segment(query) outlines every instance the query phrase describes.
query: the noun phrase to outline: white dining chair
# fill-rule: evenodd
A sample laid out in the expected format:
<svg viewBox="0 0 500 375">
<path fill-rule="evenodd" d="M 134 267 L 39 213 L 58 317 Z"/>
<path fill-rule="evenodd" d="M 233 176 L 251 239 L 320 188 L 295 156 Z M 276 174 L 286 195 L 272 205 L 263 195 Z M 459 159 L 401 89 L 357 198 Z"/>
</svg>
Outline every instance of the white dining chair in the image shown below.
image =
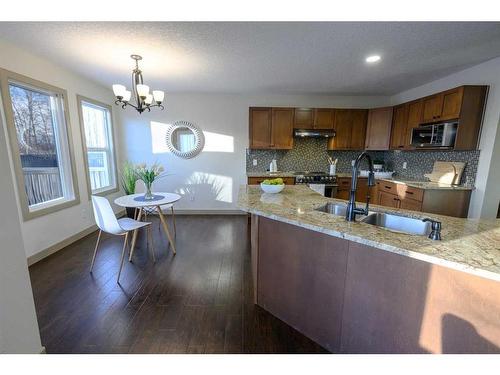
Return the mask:
<svg viewBox="0 0 500 375">
<path fill-rule="evenodd" d="M 122 252 L 119 271 L 117 281 L 118 284 L 121 273 L 126 249 L 128 241 L 129 233 L 144 227 L 147 227 L 148 237 L 148 245 L 150 249 L 153 260 L 155 263 L 155 259 L 151 229 L 151 222 L 145 222 L 139 221 L 125 217 L 123 218 L 117 219 L 108 200 L 103 197 L 92 195 L 92 205 L 96 223 L 99 229 L 98 236 L 90 268 L 90 273 L 92 273 L 93 268 L 99 244 L 102 232 L 121 236 L 125 236 Z"/>
</svg>

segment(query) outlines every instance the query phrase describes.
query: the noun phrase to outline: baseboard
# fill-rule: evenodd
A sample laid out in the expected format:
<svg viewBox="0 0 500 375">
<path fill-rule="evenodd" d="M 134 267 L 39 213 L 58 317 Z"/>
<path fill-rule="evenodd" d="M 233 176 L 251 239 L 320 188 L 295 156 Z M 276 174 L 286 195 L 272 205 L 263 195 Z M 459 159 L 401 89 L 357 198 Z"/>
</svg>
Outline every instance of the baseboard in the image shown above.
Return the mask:
<svg viewBox="0 0 500 375">
<path fill-rule="evenodd" d="M 95 224 L 69 237 L 35 254 L 30 256 L 27 258 L 28 266 L 30 266 L 55 253 L 64 248 L 97 230 L 97 226 Z M 127 211 L 123 210 L 116 213 L 117 217 L 121 217 L 125 215 Z"/>
</svg>

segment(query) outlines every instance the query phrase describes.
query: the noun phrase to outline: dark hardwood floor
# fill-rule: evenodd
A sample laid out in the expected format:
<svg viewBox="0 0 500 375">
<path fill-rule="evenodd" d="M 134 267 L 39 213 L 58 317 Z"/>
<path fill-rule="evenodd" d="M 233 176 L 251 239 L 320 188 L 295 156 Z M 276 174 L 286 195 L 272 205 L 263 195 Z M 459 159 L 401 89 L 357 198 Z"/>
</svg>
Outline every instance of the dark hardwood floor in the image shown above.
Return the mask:
<svg viewBox="0 0 500 375">
<path fill-rule="evenodd" d="M 154 240 L 157 262 L 153 264 L 147 251 L 145 234 L 139 235 L 132 263 L 125 261 L 120 284 L 116 283 L 123 237 L 104 235 L 92 275 L 88 272 L 97 232 L 90 235 L 30 267 L 30 272 L 42 342 L 48 353 L 326 353 L 324 349 L 253 303 L 249 242 L 249 230 L 246 216 L 177 216 L 177 255 L 173 256 L 163 233 L 158 230 L 158 220 L 154 217 Z"/>
</svg>

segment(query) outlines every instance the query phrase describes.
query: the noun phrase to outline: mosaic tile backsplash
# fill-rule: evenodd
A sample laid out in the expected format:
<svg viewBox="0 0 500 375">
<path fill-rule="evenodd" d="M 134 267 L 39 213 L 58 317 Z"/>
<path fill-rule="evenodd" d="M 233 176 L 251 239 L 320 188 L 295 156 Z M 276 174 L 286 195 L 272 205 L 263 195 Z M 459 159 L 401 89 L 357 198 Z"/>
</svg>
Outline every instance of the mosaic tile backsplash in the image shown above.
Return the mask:
<svg viewBox="0 0 500 375">
<path fill-rule="evenodd" d="M 247 150 L 246 161 L 246 172 L 262 172 L 269 169 L 269 165 L 273 159 L 277 159 L 278 171 L 328 171 L 328 155 L 334 159 L 338 158 L 337 173 L 351 173 L 351 163 L 361 151 L 327 151 L 327 139 L 305 138 L 295 138 L 293 150 Z M 476 176 L 480 151 L 401 151 L 374 151 L 369 153 L 373 160 L 383 160 L 386 166 L 386 170 L 395 170 L 395 177 L 406 179 L 427 181 L 423 174 L 431 173 L 434 161 L 462 161 L 467 163 L 463 174 L 461 183 L 473 187 Z M 257 166 L 252 166 L 253 159 L 257 159 Z M 408 169 L 403 169 L 403 164 L 406 160 Z M 367 169 L 367 165 L 362 165 L 362 169 Z"/>
</svg>

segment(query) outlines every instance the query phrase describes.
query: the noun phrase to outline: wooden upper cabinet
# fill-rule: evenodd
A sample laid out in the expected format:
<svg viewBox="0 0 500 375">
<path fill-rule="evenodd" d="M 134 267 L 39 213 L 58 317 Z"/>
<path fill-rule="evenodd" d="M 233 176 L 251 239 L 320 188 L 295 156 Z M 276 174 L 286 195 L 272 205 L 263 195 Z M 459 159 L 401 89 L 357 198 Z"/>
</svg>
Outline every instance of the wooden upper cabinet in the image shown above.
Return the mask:
<svg viewBox="0 0 500 375">
<path fill-rule="evenodd" d="M 279 108 L 257 107 L 251 107 L 249 111 L 249 133 L 250 140 L 249 144 L 251 149 L 291 149 L 293 146 L 293 134 L 294 112 L 294 108 Z"/>
<path fill-rule="evenodd" d="M 299 129 L 313 129 L 314 125 L 314 109 L 310 108 L 295 108 L 294 123 L 294 128 Z"/>
<path fill-rule="evenodd" d="M 271 148 L 278 149 L 291 149 L 293 146 L 293 135 L 294 113 L 294 108 L 272 108 L 271 135 Z"/>
<path fill-rule="evenodd" d="M 393 107 L 384 107 L 382 108 L 370 109 L 368 113 L 365 148 L 368 150 L 389 150 L 393 112 Z"/>
<path fill-rule="evenodd" d="M 422 122 L 433 122 L 439 120 L 440 115 L 442 110 L 443 98 L 441 94 L 435 94 L 437 95 L 430 96 L 423 99 L 423 115 Z"/>
<path fill-rule="evenodd" d="M 335 133 L 335 137 L 329 139 L 328 146 L 328 150 L 361 150 L 364 148 L 366 131 L 367 113 L 368 111 L 364 109 L 335 109 L 335 122 L 334 127 Z"/>
<path fill-rule="evenodd" d="M 442 108 L 439 120 L 445 120 L 458 119 L 460 116 L 463 96 L 464 90 L 463 86 L 442 93 Z"/>
<path fill-rule="evenodd" d="M 405 104 L 394 107 L 393 112 L 393 121 L 391 134 L 390 149 L 404 149 L 407 145 L 407 139 L 408 111 L 408 104 Z"/>
<path fill-rule="evenodd" d="M 352 128 L 352 111 L 348 109 L 336 109 L 334 129 L 335 131 L 335 137 L 329 139 L 328 149 L 343 150 L 350 149 Z"/>
<path fill-rule="evenodd" d="M 314 111 L 314 126 L 313 124 L 314 129 L 334 129 L 335 114 L 335 110 L 330 108 L 315 108 Z"/>
<path fill-rule="evenodd" d="M 350 149 L 355 150 L 363 150 L 365 145 L 366 133 L 367 124 L 368 110 L 364 109 L 351 109 L 352 117 L 352 128 Z"/>
<path fill-rule="evenodd" d="M 249 109 L 249 147 L 252 149 L 267 149 L 271 147 L 271 132 L 272 110 L 271 108 L 258 107 L 254 107 Z"/>
<path fill-rule="evenodd" d="M 422 100 L 417 100 L 408 103 L 408 128 L 418 127 L 422 122 L 423 114 L 422 112 L 423 102 Z"/>
</svg>

